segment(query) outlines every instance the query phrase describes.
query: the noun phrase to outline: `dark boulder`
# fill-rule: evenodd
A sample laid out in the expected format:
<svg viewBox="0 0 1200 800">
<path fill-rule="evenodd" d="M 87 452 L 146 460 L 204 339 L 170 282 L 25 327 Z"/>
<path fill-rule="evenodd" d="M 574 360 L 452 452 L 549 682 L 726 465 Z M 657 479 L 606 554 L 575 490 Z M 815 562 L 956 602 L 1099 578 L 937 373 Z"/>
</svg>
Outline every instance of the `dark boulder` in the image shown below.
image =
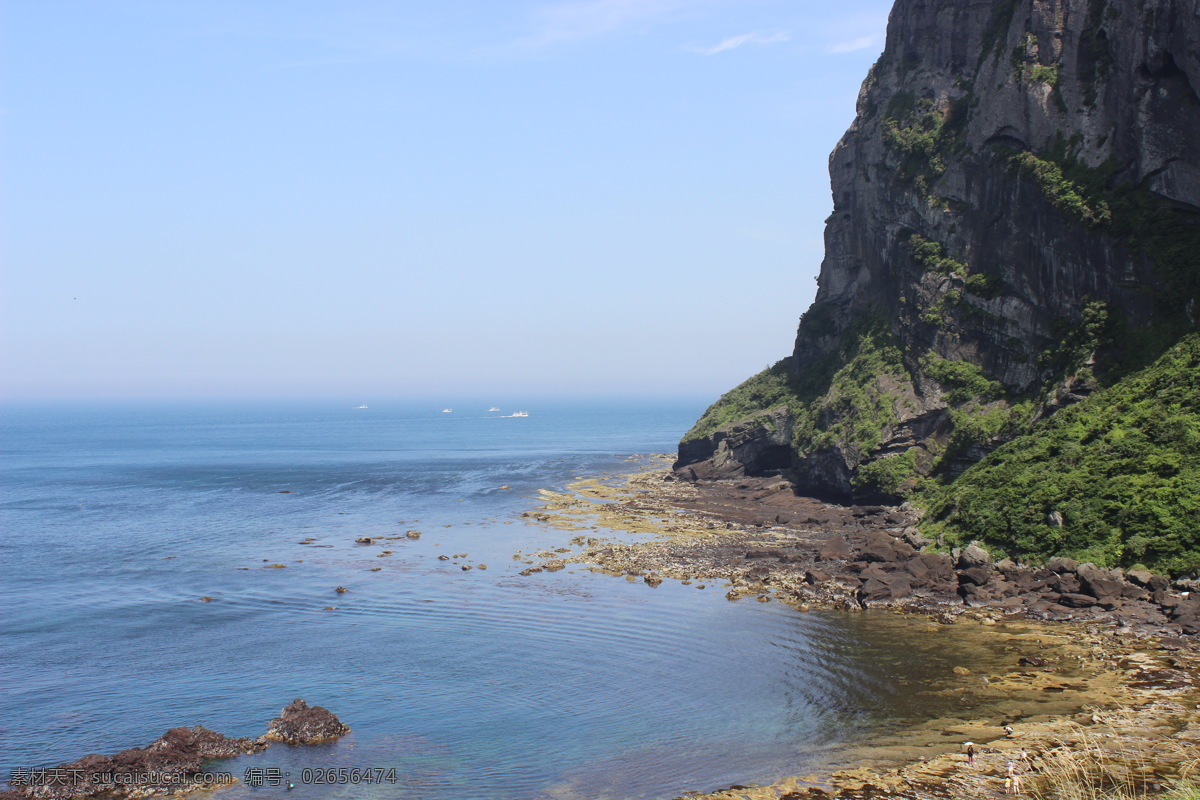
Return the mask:
<svg viewBox="0 0 1200 800">
<path fill-rule="evenodd" d="M 805 581 L 811 585 L 823 585 L 829 583 L 831 579 L 831 576 L 825 572 L 817 570 L 808 570 L 805 574 Z"/>
<path fill-rule="evenodd" d="M 896 573 L 872 578 L 866 581 L 859 591 L 859 600 L 865 605 L 906 598 L 912 594 L 912 588 L 907 576 Z"/>
<path fill-rule="evenodd" d="M 1148 600 L 1151 594 L 1143 587 L 1130 583 L 1124 583 L 1122 590 L 1122 597 L 1126 599 L 1135 600 Z"/>
<path fill-rule="evenodd" d="M 935 543 L 924 536 L 914 527 L 907 527 L 902 532 L 901 537 L 904 541 L 916 550 L 919 550 L 924 547 Z"/>
<path fill-rule="evenodd" d="M 914 585 L 924 585 L 930 583 L 934 578 L 934 574 L 924 560 L 920 558 L 914 558 L 904 563 L 904 570 L 910 577 Z"/>
<path fill-rule="evenodd" d="M 861 559 L 870 562 L 892 562 L 897 560 L 898 556 L 894 544 L 894 540 L 890 535 L 880 532 L 874 532 L 867 537 L 867 541 L 860 554 Z"/>
<path fill-rule="evenodd" d="M 868 566 L 859 573 L 860 579 L 865 580 L 885 578 L 897 570 L 897 565 L 890 563 L 881 563 L 877 562 L 868 564 Z"/>
<path fill-rule="evenodd" d="M 1080 593 L 1082 589 L 1082 584 L 1077 575 L 1066 573 L 1055 575 L 1049 582 L 1049 586 L 1057 592 L 1065 594 L 1072 593 Z"/>
<path fill-rule="evenodd" d="M 1126 575 L 1127 579 L 1132 583 L 1145 589 L 1149 592 L 1162 591 L 1168 591 L 1170 588 L 1170 583 L 1167 578 L 1161 575 L 1157 575 L 1144 570 L 1131 570 Z"/>
<path fill-rule="evenodd" d="M 1037 586 L 1038 582 L 1033 572 L 1023 569 L 1014 569 L 1003 571 L 1005 578 L 1015 584 L 1021 591 L 1026 592 L 1034 591 L 1041 586 Z"/>
<path fill-rule="evenodd" d="M 985 605 L 996 599 L 992 593 L 986 586 L 973 584 L 964 584 L 959 586 L 959 594 L 966 605 L 975 607 Z"/>
<path fill-rule="evenodd" d="M 1186 617 L 1195 617 L 1200 616 L 1200 598 L 1188 598 L 1175 605 L 1170 611 L 1170 617 L 1172 621 L 1177 621 Z"/>
<path fill-rule="evenodd" d="M 817 557 L 817 561 L 824 561 L 845 560 L 851 556 L 851 548 L 843 536 L 834 536 L 827 540 L 822 546 Z"/>
<path fill-rule="evenodd" d="M 1025 591 L 1032 592 L 1054 591 L 1051 585 L 1056 581 L 1056 576 L 1048 576 L 1050 577 L 1036 578 L 1029 584 L 1025 587 Z"/>
<path fill-rule="evenodd" d="M 1149 582 L 1154 576 L 1149 570 L 1139 569 L 1131 569 L 1126 572 L 1126 580 L 1135 585 L 1146 588 Z"/>
<path fill-rule="evenodd" d="M 953 562 L 948 555 L 940 553 L 921 553 L 918 557 L 929 570 L 931 578 L 940 582 L 953 580 L 954 575 Z"/>
<path fill-rule="evenodd" d="M 1167 591 L 1161 590 L 1152 593 L 1151 600 L 1157 605 L 1163 609 L 1164 613 L 1170 614 L 1177 606 L 1185 602 L 1183 597 L 1171 594 Z"/>
<path fill-rule="evenodd" d="M 1047 563 L 1047 569 L 1056 574 L 1061 574 L 1074 573 L 1078 567 L 1078 563 L 1073 559 L 1062 557 L 1053 557 Z"/>
<path fill-rule="evenodd" d="M 1012 598 L 1021 593 L 1020 588 L 1014 583 L 1010 581 L 1000 580 L 994 580 L 990 582 L 989 587 L 993 593 L 1006 598 Z"/>
<path fill-rule="evenodd" d="M 1122 580 L 1105 571 L 1092 569 L 1092 570 L 1079 570 L 1079 578 L 1083 592 L 1101 600 L 1119 598 L 1123 595 L 1125 585 Z"/>
<path fill-rule="evenodd" d="M 990 580 L 993 573 L 988 567 L 982 566 L 977 566 L 967 569 L 960 569 L 957 574 L 960 584 L 971 584 L 979 586 L 986 585 Z"/>
<path fill-rule="evenodd" d="M 963 570 L 990 565 L 992 560 L 987 551 L 975 544 L 971 544 L 961 552 L 957 565 L 958 569 Z"/>
<path fill-rule="evenodd" d="M 894 539 L 892 543 L 898 560 L 905 561 L 916 557 L 919 551 L 907 542 L 901 539 Z"/>
<path fill-rule="evenodd" d="M 1028 612 L 1037 616 L 1043 616 L 1055 603 L 1057 596 L 1050 598 L 1043 597 L 1032 603 L 1028 607 Z"/>
<path fill-rule="evenodd" d="M 1089 595 L 1077 593 L 1063 593 L 1058 601 L 1061 605 L 1073 608 L 1087 608 L 1096 605 L 1097 601 L 1095 597 Z"/>
<path fill-rule="evenodd" d="M 349 732 L 350 728 L 341 723 L 336 716 L 321 706 L 308 706 L 304 700 L 298 698 L 291 704 L 282 709 L 281 716 L 272 719 L 264 738 L 289 744 L 314 744 L 337 738 Z"/>
</svg>

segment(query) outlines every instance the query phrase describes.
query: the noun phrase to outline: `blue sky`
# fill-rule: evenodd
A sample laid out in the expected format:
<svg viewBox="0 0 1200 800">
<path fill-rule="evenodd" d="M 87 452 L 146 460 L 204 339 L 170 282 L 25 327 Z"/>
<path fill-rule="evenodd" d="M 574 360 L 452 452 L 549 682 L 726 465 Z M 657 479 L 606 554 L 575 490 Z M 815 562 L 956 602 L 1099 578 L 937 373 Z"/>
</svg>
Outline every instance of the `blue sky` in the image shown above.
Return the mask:
<svg viewBox="0 0 1200 800">
<path fill-rule="evenodd" d="M 6 399 L 336 397 L 535 395 L 715 396 L 789 352 L 797 320 L 813 297 L 830 201 L 826 156 L 853 118 L 858 85 L 881 50 L 889 3 L 876 0 L 517 0 L 414 2 L 285 0 L 6 0 L 2 6 L 2 260 L 1 397 Z"/>
</svg>

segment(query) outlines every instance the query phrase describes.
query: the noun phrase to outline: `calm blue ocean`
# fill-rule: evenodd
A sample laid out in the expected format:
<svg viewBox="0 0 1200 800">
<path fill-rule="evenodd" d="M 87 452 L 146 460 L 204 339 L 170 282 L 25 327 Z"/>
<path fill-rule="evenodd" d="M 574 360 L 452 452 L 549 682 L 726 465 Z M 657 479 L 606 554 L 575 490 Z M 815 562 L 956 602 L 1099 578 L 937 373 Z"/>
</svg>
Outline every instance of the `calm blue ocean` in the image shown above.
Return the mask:
<svg viewBox="0 0 1200 800">
<path fill-rule="evenodd" d="M 409 405 L 97 407 L 6 408 L 1 413 L 0 575 L 4 604 L 0 653 L 0 770 L 43 766 L 148 743 L 172 726 L 201 724 L 228 735 L 259 736 L 281 707 L 299 696 L 333 710 L 354 732 L 333 744 L 304 748 L 281 746 L 222 765 L 239 776 L 246 767 L 280 767 L 298 784 L 288 798 L 658 798 L 815 770 L 846 745 L 926 710 L 908 707 L 903 687 L 945 670 L 949 653 L 912 658 L 911 640 L 862 616 L 795 612 L 781 605 L 726 601 L 723 587 L 649 586 L 578 569 L 520 577 L 513 552 L 561 546 L 570 535 L 524 519 L 540 488 L 560 489 L 579 476 L 633 470 L 629 455 L 671 451 L 704 403 L 535 404 L 524 419 L 487 411 L 487 403 L 459 403 L 453 413 Z M 335 787 L 302 782 L 302 771 L 316 766 L 395 769 L 396 783 Z M 239 785 L 218 792 L 228 800 L 282 796 L 280 788 Z M 402 536 L 409 528 L 423 531 L 420 540 L 392 539 L 389 557 L 355 538 Z M 464 571 L 436 556 L 462 554 L 489 569 Z"/>
</svg>

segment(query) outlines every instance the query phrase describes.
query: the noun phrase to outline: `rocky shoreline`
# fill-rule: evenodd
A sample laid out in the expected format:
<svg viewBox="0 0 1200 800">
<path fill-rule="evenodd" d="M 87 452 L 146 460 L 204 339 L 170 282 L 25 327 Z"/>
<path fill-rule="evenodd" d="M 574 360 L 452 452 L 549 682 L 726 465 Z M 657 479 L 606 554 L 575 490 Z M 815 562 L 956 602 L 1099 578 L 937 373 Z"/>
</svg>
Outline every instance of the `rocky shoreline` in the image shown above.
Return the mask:
<svg viewBox="0 0 1200 800">
<path fill-rule="evenodd" d="M 889 608 L 951 616 L 975 609 L 1045 621 L 1093 622 L 1148 635 L 1191 638 L 1200 633 L 1200 596 L 1195 581 L 1173 581 L 1143 570 L 1104 569 L 1058 557 L 1041 566 L 1022 565 L 1007 559 L 995 561 L 977 545 L 947 553 L 930 551 L 931 544 L 912 526 L 917 517 L 905 507 L 835 505 L 796 495 L 782 478 L 750 478 L 705 482 L 681 481 L 668 469 L 658 468 L 614 481 L 583 480 L 572 485 L 567 493 L 542 492 L 546 504 L 526 515 L 568 530 L 588 530 L 590 520 L 605 528 L 661 536 L 651 541 L 625 545 L 582 536 L 571 541 L 582 551 L 537 554 L 545 560 L 530 570 L 553 568 L 568 561 L 592 564 L 610 572 L 639 577 L 650 583 L 663 579 L 729 582 L 731 596 L 770 596 L 796 603 L 846 608 Z"/>
<path fill-rule="evenodd" d="M 796 777 L 766 786 L 741 786 L 688 797 L 746 800 L 884 796 L 915 799 L 1001 795 L 1010 760 L 1021 792 L 1054 793 L 1055 764 L 1076 757 L 1102 764 L 1064 770 L 1080 776 L 1109 768 L 1142 785 L 1140 796 L 1155 796 L 1179 781 L 1200 780 L 1200 599 L 1192 585 L 1138 570 L 1107 570 L 1061 558 L 1038 567 L 994 560 L 977 546 L 950 553 L 933 552 L 915 529 L 913 513 L 902 507 L 833 505 L 796 495 L 782 479 L 752 478 L 705 482 L 682 481 L 668 469 L 670 456 L 659 456 L 653 469 L 631 475 L 578 481 L 562 493 L 542 492 L 543 505 L 526 515 L 575 534 L 567 548 L 513 556 L 529 565 L 523 575 L 577 564 L 656 587 L 670 579 L 698 588 L 725 588 L 728 600 L 783 601 L 803 611 L 825 608 L 925 619 L 928 632 L 947 630 L 957 637 L 990 636 L 1012 653 L 1009 662 L 982 676 L 962 667 L 961 684 L 947 689 L 973 695 L 970 716 L 929 720 L 917 729 L 898 731 L 893 740 L 869 743 L 847 768 L 827 775 Z M 980 750 L 970 766 L 960 748 L 969 738 Z M 611 537 L 613 530 L 636 535 L 639 541 Z"/>
</svg>

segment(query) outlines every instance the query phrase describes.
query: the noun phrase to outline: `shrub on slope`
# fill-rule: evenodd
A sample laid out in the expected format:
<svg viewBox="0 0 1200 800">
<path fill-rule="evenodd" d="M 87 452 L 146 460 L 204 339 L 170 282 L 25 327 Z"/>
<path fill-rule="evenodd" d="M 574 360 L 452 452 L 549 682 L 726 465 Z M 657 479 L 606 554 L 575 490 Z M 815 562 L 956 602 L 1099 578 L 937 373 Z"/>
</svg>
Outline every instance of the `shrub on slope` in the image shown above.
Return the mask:
<svg viewBox="0 0 1200 800">
<path fill-rule="evenodd" d="M 1067 555 L 1109 567 L 1139 564 L 1174 573 L 1200 570 L 1200 333 L 1183 338 L 1153 364 L 1039 424 L 1031 432 L 1000 447 L 952 483 L 927 491 L 924 501 L 928 511 L 923 527 L 950 546 L 976 539 L 1016 557 L 1038 560 L 1054 555 Z"/>
</svg>

